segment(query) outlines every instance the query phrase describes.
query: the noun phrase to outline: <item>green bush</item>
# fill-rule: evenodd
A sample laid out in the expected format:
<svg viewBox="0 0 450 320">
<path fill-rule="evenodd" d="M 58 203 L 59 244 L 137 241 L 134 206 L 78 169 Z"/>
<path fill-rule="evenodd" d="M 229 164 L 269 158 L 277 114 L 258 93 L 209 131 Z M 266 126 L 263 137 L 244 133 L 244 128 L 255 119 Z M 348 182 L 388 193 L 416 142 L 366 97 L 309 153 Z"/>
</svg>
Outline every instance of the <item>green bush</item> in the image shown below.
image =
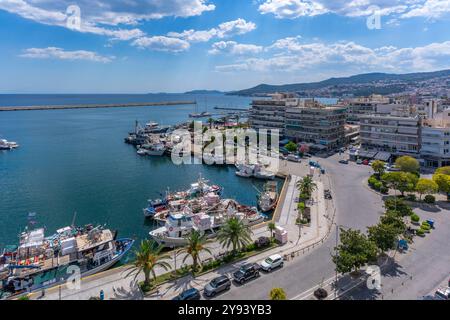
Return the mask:
<svg viewBox="0 0 450 320">
<path fill-rule="evenodd" d="M 422 229 L 425 230 L 431 230 L 431 226 L 426 222 L 423 222 L 421 226 Z"/>
<path fill-rule="evenodd" d="M 436 198 L 432 195 L 427 195 L 426 197 L 425 195 L 424 201 L 425 203 L 430 204 L 435 204 L 436 200 Z"/>
<path fill-rule="evenodd" d="M 425 232 L 421 229 L 418 229 L 416 232 L 417 235 L 421 237 L 424 237 L 425 236 Z"/>
<path fill-rule="evenodd" d="M 421 230 L 425 233 L 430 233 L 431 231 L 431 229 L 429 228 L 427 228 L 423 226 L 421 226 L 420 229 Z"/>
<path fill-rule="evenodd" d="M 246 251 L 249 252 L 251 252 L 257 249 L 257 247 L 255 243 L 253 243 L 251 244 L 246 247 Z"/>
<path fill-rule="evenodd" d="M 383 185 L 380 189 L 380 192 L 384 194 L 388 194 L 389 192 L 389 188 L 387 188 L 387 187 Z"/>
<path fill-rule="evenodd" d="M 412 214 L 414 215 L 411 215 L 411 221 L 417 223 L 420 221 L 420 217 L 416 214 Z"/>
<path fill-rule="evenodd" d="M 409 194 L 406 199 L 409 201 L 415 202 L 417 199 L 416 195 L 414 194 Z"/>
</svg>

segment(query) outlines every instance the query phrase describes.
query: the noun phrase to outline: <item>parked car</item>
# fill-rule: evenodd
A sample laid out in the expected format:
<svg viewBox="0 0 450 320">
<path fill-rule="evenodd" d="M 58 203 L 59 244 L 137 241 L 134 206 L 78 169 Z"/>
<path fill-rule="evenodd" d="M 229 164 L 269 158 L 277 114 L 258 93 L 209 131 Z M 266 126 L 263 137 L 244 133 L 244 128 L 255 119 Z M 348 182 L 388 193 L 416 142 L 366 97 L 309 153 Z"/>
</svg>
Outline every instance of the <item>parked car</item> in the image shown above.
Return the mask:
<svg viewBox="0 0 450 320">
<path fill-rule="evenodd" d="M 369 165 L 369 160 L 365 160 L 361 163 L 364 165 Z"/>
<path fill-rule="evenodd" d="M 199 290 L 198 290 L 194 288 L 184 291 L 180 294 L 171 300 L 179 300 L 183 301 L 188 300 L 200 300 L 201 298 L 201 296 Z"/>
<path fill-rule="evenodd" d="M 229 278 L 224 275 L 219 277 L 215 278 L 205 286 L 204 290 L 204 294 L 208 297 L 212 297 L 224 291 L 228 291 L 229 290 L 231 286 L 231 282 Z"/>
<path fill-rule="evenodd" d="M 267 258 L 260 263 L 260 265 L 261 269 L 265 271 L 270 272 L 274 269 L 283 267 L 284 263 L 284 260 L 282 256 L 278 254 L 276 254 Z"/>
<path fill-rule="evenodd" d="M 248 281 L 252 279 L 257 278 L 260 276 L 259 270 L 259 266 L 256 264 L 245 264 L 237 271 L 233 273 L 233 279 L 238 283 L 243 284 Z"/>
<path fill-rule="evenodd" d="M 356 161 L 356 164 L 361 165 L 363 164 L 363 160 L 359 159 Z"/>
<path fill-rule="evenodd" d="M 307 153 L 306 152 L 303 156 L 306 158 L 310 158 L 313 156 L 311 154 Z"/>
<path fill-rule="evenodd" d="M 450 300 L 450 287 L 446 288 L 444 288 L 438 289 L 435 293 L 435 299 L 440 300 Z"/>
<path fill-rule="evenodd" d="M 299 156 L 291 154 L 292 155 L 288 155 L 287 158 L 288 161 L 297 162 L 301 162 L 301 158 Z"/>
<path fill-rule="evenodd" d="M 344 160 L 340 160 L 339 163 L 342 164 L 348 165 L 349 164 L 349 160 L 348 160 L 342 159 Z"/>
<path fill-rule="evenodd" d="M 270 238 L 266 237 L 259 237 L 255 242 L 256 247 L 259 248 L 267 247 L 270 243 L 271 242 Z"/>
</svg>

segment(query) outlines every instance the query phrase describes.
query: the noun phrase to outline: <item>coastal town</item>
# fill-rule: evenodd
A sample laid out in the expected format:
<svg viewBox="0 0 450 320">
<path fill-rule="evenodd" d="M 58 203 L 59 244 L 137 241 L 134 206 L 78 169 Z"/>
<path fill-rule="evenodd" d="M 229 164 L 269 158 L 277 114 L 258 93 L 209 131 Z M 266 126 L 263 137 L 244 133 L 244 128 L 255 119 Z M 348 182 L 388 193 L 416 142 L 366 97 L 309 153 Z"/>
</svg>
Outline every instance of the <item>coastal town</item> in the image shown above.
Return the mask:
<svg viewBox="0 0 450 320">
<path fill-rule="evenodd" d="M 450 295 L 450 0 L 362 0 L 340 1 L 318 0 L 144 0 L 138 1 L 0 0 L 0 191 L 0 302 L 20 315 L 17 305 L 73 302 L 116 306 L 128 315 L 138 309 L 118 306 L 126 301 L 152 313 L 182 319 L 257 318 L 281 318 L 282 314 L 306 316 L 308 305 L 319 318 L 323 311 L 360 317 L 371 312 L 386 316 L 384 305 L 406 300 L 411 306 L 393 307 L 404 318 L 423 309 L 429 317 Z M 88 310 L 76 307 L 78 318 Z M 332 308 L 316 308 L 331 302 Z"/>
<path fill-rule="evenodd" d="M 415 278 L 420 259 L 432 250 L 434 254 L 445 251 L 449 235 L 447 195 L 450 190 L 449 150 L 450 132 L 450 99 L 424 99 L 375 95 L 339 100 L 334 104 L 325 104 L 315 99 L 300 99 L 293 93 L 276 93 L 267 98 L 253 100 L 246 114 L 229 113 L 221 118 L 198 117 L 202 132 L 209 130 L 246 129 L 277 131 L 281 138 L 276 153 L 272 154 L 280 162 L 278 171 L 272 172 L 263 157 L 255 157 L 256 163 L 250 163 L 249 157 L 231 164 L 224 161 L 228 154 L 203 155 L 203 165 L 234 166 L 236 172 L 235 179 L 254 179 L 266 181 L 262 190 L 255 190 L 258 205 L 253 207 L 222 197 L 221 181 L 210 182 L 201 176 L 184 191 L 170 191 L 170 184 L 160 199 L 149 199 L 147 208 L 143 209 L 143 219 L 154 221 L 159 226 L 149 232 L 148 239 L 137 243 L 131 239 L 118 239 L 108 230 L 95 226 L 62 228 L 53 236 L 44 236 L 44 229 L 27 230 L 22 234 L 19 247 L 6 247 L 1 255 L 2 295 L 8 299 L 164 299 L 190 300 L 218 298 L 223 299 L 276 299 L 281 296 L 290 299 L 341 299 L 371 297 L 376 299 L 419 298 L 447 299 L 449 294 L 446 256 L 428 268 L 429 284 L 421 286 Z M 156 158 L 171 154 L 181 139 L 174 136 L 180 128 L 189 132 L 189 141 L 194 141 L 194 120 L 189 120 L 174 127 L 151 122 L 142 127 L 137 123 L 124 142 L 136 146 L 136 157 Z M 284 287 L 275 280 L 288 275 L 290 269 L 302 267 L 312 259 L 318 263 L 309 281 L 301 285 L 297 279 Z M 81 285 L 77 290 L 63 284 L 71 276 L 62 272 L 71 266 L 81 266 Z M 110 269 L 126 254 L 133 254 L 135 260 L 130 264 Z M 405 264 L 402 274 L 388 279 L 387 274 Z M 367 286 L 368 279 L 377 279 L 382 285 Z M 401 280 L 403 288 L 395 288 L 394 283 Z M 246 145 L 249 154 L 256 151 Z M 390 293 L 385 288 L 394 286 Z"/>
</svg>

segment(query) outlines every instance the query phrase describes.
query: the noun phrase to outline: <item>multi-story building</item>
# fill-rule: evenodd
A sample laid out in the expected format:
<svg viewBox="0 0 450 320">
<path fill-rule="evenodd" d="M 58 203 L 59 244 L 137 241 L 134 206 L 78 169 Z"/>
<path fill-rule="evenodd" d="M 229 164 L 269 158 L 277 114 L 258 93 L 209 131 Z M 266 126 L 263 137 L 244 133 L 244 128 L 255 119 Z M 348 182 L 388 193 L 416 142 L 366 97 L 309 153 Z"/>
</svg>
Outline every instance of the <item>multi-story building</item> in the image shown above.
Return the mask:
<svg viewBox="0 0 450 320">
<path fill-rule="evenodd" d="M 342 102 L 347 108 L 348 117 L 347 118 L 347 122 L 351 124 L 356 124 L 360 122 L 360 117 L 365 115 L 377 113 L 378 112 L 377 107 L 387 105 L 390 103 L 390 99 L 386 97 L 379 95 L 372 95 L 368 97 L 361 97 L 355 98 L 348 100 Z"/>
<path fill-rule="evenodd" d="M 314 149 L 328 151 L 343 145 L 345 141 L 346 108 L 342 106 L 327 106 L 311 99 L 304 100 L 296 98 L 294 95 L 280 94 L 274 94 L 270 100 L 253 100 L 249 120 L 250 125 L 255 129 L 266 129 L 271 130 L 276 129 L 280 131 L 280 135 L 294 141 L 307 143 Z"/>
<path fill-rule="evenodd" d="M 438 167 L 450 165 L 450 110 L 445 110 L 445 111 L 435 114 L 424 121 L 421 133 L 421 149 L 420 153 L 426 167 L 436 168 Z"/>
<path fill-rule="evenodd" d="M 280 136 L 284 136 L 285 122 L 285 111 L 287 106 L 297 105 L 299 100 L 292 94 L 274 94 L 271 99 L 254 100 L 251 105 L 249 120 L 251 127 L 257 130 L 260 129 L 279 130 Z"/>
<path fill-rule="evenodd" d="M 360 130 L 361 148 L 365 150 L 376 151 L 382 151 L 390 153 L 395 156 L 409 155 L 418 158 L 421 146 L 421 117 L 414 115 L 395 114 L 391 115 L 374 115 L 366 115 L 361 117 L 360 126 Z"/>
<path fill-rule="evenodd" d="M 287 107 L 285 115 L 285 136 L 290 139 L 311 144 L 311 148 L 322 149 L 328 151 L 335 149 L 341 146 L 345 143 L 345 127 L 347 111 L 345 107 L 337 106 L 326 106 L 312 100 L 301 101 L 298 106 Z"/>
</svg>

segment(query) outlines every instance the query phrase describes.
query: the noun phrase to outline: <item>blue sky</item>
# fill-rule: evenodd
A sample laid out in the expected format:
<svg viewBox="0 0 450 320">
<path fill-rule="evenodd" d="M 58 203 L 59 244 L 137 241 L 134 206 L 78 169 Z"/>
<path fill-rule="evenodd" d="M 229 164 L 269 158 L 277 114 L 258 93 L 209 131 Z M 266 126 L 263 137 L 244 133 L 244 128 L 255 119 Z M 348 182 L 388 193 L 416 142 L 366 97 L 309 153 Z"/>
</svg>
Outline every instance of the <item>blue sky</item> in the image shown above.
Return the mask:
<svg viewBox="0 0 450 320">
<path fill-rule="evenodd" d="M 178 92 L 195 89 L 233 90 L 246 88 L 262 83 L 276 84 L 318 81 L 331 77 L 370 72 L 384 72 L 401 73 L 438 70 L 450 68 L 450 0 L 250 0 L 81 0 L 77 1 L 23 0 L 0 0 L 0 93 L 123 93 Z M 380 16 L 380 28 L 368 28 L 367 21 L 375 21 Z"/>
</svg>

